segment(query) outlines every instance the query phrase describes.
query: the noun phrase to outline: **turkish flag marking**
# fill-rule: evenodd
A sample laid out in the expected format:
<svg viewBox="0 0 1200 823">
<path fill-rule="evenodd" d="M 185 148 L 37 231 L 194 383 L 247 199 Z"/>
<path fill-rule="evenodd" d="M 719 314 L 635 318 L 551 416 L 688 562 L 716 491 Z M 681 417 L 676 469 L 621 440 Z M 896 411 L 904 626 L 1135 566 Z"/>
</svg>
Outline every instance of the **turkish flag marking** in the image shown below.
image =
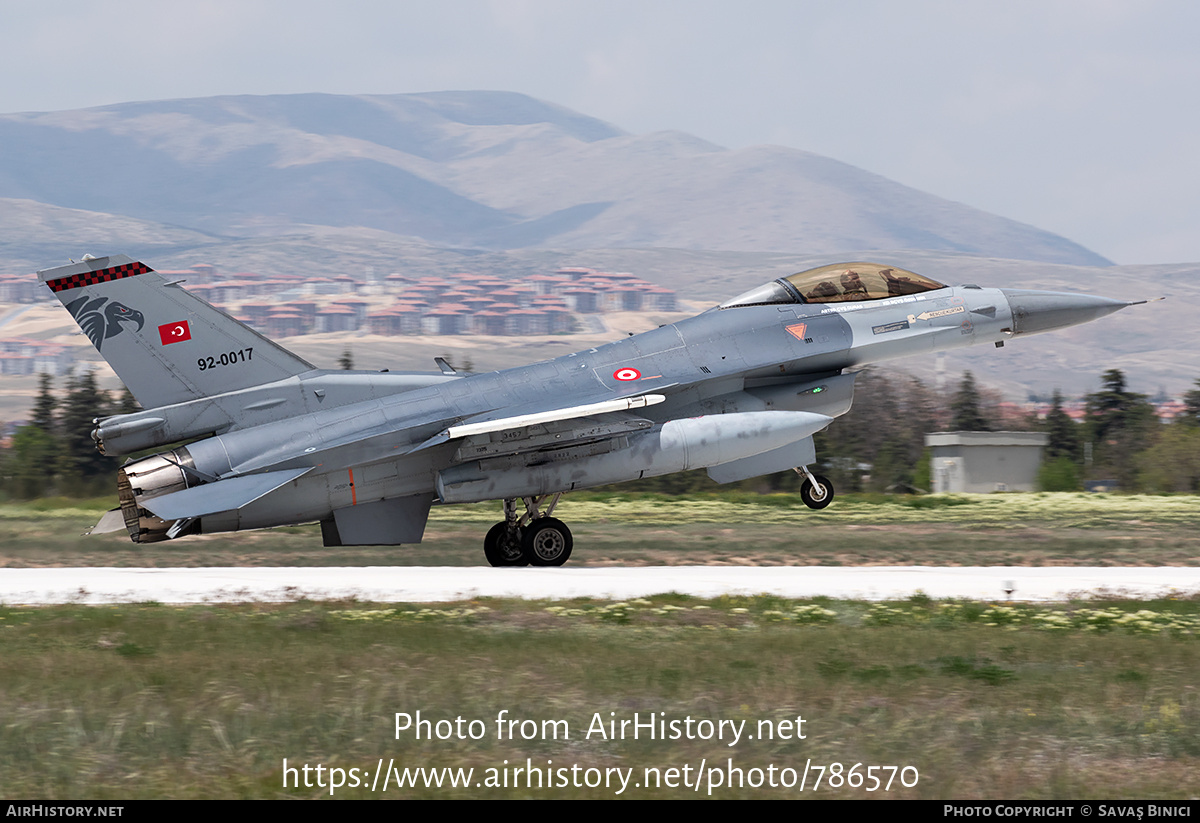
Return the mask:
<svg viewBox="0 0 1200 823">
<path fill-rule="evenodd" d="M 162 345 L 185 341 L 191 339 L 190 327 L 187 321 L 181 321 L 162 325 L 161 324 L 158 328 Z"/>
</svg>

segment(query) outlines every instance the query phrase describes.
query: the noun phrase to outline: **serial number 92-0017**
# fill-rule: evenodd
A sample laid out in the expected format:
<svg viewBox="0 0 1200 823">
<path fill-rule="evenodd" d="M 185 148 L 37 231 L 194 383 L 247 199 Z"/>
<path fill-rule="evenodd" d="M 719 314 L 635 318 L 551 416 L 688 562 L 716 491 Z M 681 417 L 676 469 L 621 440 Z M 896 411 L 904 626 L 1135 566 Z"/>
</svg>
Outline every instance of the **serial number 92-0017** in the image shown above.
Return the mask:
<svg viewBox="0 0 1200 823">
<path fill-rule="evenodd" d="M 252 348 L 247 348 L 223 353 L 218 356 L 210 356 L 199 358 L 197 363 L 201 371 L 215 368 L 219 366 L 224 366 L 233 365 L 246 362 L 252 360 Z"/>
</svg>

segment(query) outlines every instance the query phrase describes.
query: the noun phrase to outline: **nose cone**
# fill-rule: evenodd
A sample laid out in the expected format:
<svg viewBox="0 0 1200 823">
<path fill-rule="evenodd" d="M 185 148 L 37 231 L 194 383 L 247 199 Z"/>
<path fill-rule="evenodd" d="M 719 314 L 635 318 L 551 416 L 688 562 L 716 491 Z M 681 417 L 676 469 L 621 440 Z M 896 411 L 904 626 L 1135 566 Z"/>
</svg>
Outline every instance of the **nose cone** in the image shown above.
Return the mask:
<svg viewBox="0 0 1200 823">
<path fill-rule="evenodd" d="M 1112 313 L 1132 304 L 1128 302 L 1090 295 L 1016 289 L 1001 289 L 1011 307 L 1015 334 L 1030 334 L 1063 328 L 1091 321 Z"/>
</svg>

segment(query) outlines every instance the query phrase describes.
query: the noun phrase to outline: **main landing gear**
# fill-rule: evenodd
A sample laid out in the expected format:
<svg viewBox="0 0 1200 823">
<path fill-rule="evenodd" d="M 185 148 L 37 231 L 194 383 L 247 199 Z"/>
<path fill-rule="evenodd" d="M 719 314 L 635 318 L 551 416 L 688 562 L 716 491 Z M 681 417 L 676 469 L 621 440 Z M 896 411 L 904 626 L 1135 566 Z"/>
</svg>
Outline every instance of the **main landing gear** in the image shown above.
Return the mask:
<svg viewBox="0 0 1200 823">
<path fill-rule="evenodd" d="M 550 516 L 562 494 L 557 494 L 522 498 L 526 509 L 525 514 L 518 514 L 515 498 L 504 500 L 505 520 L 495 524 L 487 533 L 484 543 L 485 556 L 492 566 L 562 566 L 570 556 L 573 546 L 572 535 L 565 524 Z M 544 513 L 539 508 L 548 498 L 550 502 Z"/>
<path fill-rule="evenodd" d="M 812 509 L 822 509 L 829 505 L 834 496 L 834 490 L 830 481 L 825 477 L 814 474 L 805 466 L 793 469 L 798 473 L 806 477 L 800 491 L 801 498 L 805 505 Z"/>
</svg>

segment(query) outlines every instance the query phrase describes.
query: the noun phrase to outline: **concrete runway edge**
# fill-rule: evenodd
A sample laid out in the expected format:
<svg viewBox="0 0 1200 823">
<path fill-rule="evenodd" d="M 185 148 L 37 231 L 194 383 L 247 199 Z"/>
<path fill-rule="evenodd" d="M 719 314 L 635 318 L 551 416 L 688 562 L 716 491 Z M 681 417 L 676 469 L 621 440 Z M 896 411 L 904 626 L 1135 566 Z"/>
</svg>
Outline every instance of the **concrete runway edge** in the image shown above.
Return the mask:
<svg viewBox="0 0 1200 823">
<path fill-rule="evenodd" d="M 934 599 L 959 598 L 993 601 L 1043 602 L 1082 598 L 1122 597 L 1141 599 L 1169 596 L 1184 597 L 1200 593 L 1200 567 L 800 567 L 668 566 L 660 567 L 549 568 L 434 567 L 61 568 L 7 569 L 0 571 L 0 602 L 8 606 L 65 603 L 98 604 L 154 601 L 173 604 L 355 599 L 374 602 L 451 602 L 483 597 L 512 597 L 528 599 L 564 599 L 578 597 L 621 599 L 673 592 L 711 599 L 726 594 L 745 595 L 770 594 L 792 598 L 826 597 L 875 601 L 906 598 L 920 591 Z"/>
</svg>

